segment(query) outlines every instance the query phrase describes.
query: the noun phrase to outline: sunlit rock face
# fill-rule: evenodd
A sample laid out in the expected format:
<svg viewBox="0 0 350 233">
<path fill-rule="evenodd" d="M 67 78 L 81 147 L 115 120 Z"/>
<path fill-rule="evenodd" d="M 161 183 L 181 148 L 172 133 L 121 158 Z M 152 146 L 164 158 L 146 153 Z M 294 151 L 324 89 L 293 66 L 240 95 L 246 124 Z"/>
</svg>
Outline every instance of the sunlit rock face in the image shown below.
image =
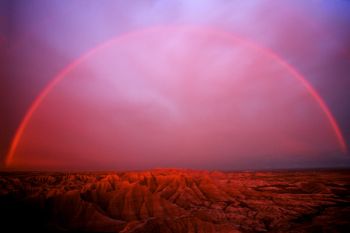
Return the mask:
<svg viewBox="0 0 350 233">
<path fill-rule="evenodd" d="M 67 67 L 37 101 L 25 126 L 16 139 L 8 164 L 10 168 L 33 169 L 147 169 L 157 167 L 173 167 L 209 169 L 227 169 L 318 166 L 328 160 L 336 161 L 335 156 L 342 150 L 336 129 L 323 109 L 321 100 L 315 97 L 298 75 L 278 57 L 254 44 L 224 32 L 205 28 L 177 27 L 161 27 L 126 34 L 101 45 Z"/>
<path fill-rule="evenodd" d="M 27 230 L 57 232 L 108 232 L 139 233 L 175 232 L 182 233 L 195 232 L 202 233 L 219 232 L 223 233 L 236 232 L 348 232 L 350 228 L 348 217 L 350 213 L 350 175 L 349 171 L 231 172 L 216 172 L 164 169 L 139 172 L 95 173 L 0 173 L 0 213 L 2 217 L 2 228 L 7 232 L 14 232 L 18 230 Z"/>
</svg>

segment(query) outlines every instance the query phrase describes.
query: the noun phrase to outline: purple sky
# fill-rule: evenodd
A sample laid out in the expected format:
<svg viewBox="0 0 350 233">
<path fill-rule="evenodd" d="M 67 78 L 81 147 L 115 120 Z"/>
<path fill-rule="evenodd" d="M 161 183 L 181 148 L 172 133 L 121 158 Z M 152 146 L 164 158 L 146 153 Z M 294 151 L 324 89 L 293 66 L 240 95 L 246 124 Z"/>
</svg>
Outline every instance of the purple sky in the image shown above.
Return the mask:
<svg viewBox="0 0 350 233">
<path fill-rule="evenodd" d="M 228 43 L 225 48 L 225 38 L 207 33 L 183 33 L 176 30 L 162 37 L 162 30 L 156 30 L 154 34 L 141 33 L 118 45 L 114 44 L 81 63 L 47 98 L 29 126 L 19 147 L 18 156 L 30 163 L 29 168 L 137 169 L 158 166 L 170 166 L 217 169 L 242 169 L 291 167 L 349 166 L 348 155 L 337 153 L 337 146 L 328 123 L 311 98 L 303 97 L 307 92 L 297 84 L 289 72 L 267 56 L 239 43 Z M 350 94 L 348 90 L 350 81 L 350 1 L 242 1 L 238 3 L 229 1 L 144 1 L 132 2 L 118 1 L 8 1 L 0 2 L 0 98 L 0 157 L 4 161 L 17 128 L 31 104 L 50 81 L 71 63 L 97 46 L 124 34 L 158 26 L 169 27 L 176 25 L 210 28 L 240 37 L 273 51 L 300 72 L 325 101 L 340 126 L 347 144 L 350 144 Z M 233 78 L 222 82 L 210 81 L 214 77 L 225 77 L 232 74 L 245 79 L 237 86 Z M 116 132 L 111 129 L 112 119 L 116 122 L 116 131 L 125 131 L 118 144 L 112 136 Z M 122 160 L 110 158 L 119 153 L 125 154 L 124 165 L 109 165 Z M 155 130 L 169 129 L 172 134 L 158 133 L 151 137 L 143 136 Z M 200 77 L 187 92 L 184 88 L 190 86 L 188 77 L 192 75 Z M 290 145 L 284 145 L 281 138 L 286 138 L 285 142 L 297 143 L 302 150 L 292 150 Z M 133 63 L 127 63 L 125 56 L 140 63 L 145 71 L 135 68 Z M 205 116 L 205 109 L 210 109 L 209 120 L 198 121 L 198 115 Z M 94 136 L 82 139 L 83 143 L 76 142 L 76 137 L 90 134 Z M 36 166 L 33 161 L 41 161 L 44 157 L 49 158 L 47 163 Z M 81 121 L 70 125 L 69 120 L 72 114 Z M 246 112 L 252 119 L 237 116 L 237 111 Z M 86 147 L 89 141 L 95 142 L 99 147 Z M 105 84 L 114 80 L 122 83 L 115 86 Z M 66 147 L 62 152 L 62 147 L 57 147 L 64 138 Z M 130 100 L 137 98 L 143 100 L 130 105 Z M 164 81 L 153 81 L 158 77 L 169 77 Z M 272 124 L 281 119 L 281 128 Z M 136 151 L 130 148 L 136 143 L 140 149 Z M 246 86 L 257 87 L 244 93 Z M 166 67 L 173 62 L 180 68 Z M 280 77 L 287 77 L 288 83 L 280 81 Z M 63 111 L 67 112 L 66 116 L 56 117 Z M 123 67 L 116 68 L 115 64 L 124 63 Z M 71 164 L 65 159 L 73 155 Z M 136 156 L 145 156 L 136 163 Z M 278 109 L 278 117 L 271 109 Z M 180 125 L 186 129 L 175 128 L 176 124 Z M 187 146 L 183 135 L 188 135 Z M 101 114 L 92 114 L 101 108 Z M 253 110 L 262 106 L 265 110 Z M 168 159 L 160 158 L 168 153 Z M 191 154 L 192 160 L 184 159 Z M 300 114 L 299 121 L 294 114 Z M 93 159 L 100 153 L 100 159 Z M 128 123 L 121 127 L 123 120 Z M 154 152 L 159 155 L 146 155 Z M 259 76 L 269 77 L 262 80 Z"/>
</svg>

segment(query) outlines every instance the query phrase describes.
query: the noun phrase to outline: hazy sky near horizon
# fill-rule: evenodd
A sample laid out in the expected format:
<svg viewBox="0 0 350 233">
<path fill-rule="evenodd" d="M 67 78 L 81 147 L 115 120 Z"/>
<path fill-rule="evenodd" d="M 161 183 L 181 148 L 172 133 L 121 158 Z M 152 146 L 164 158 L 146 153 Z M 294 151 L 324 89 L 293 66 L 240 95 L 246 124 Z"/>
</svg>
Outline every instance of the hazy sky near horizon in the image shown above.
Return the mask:
<svg viewBox="0 0 350 233">
<path fill-rule="evenodd" d="M 267 51 L 271 50 L 304 76 L 323 99 L 338 123 L 346 143 L 350 143 L 350 95 L 348 91 L 350 81 L 350 1 L 344 1 L 201 1 L 61 1 L 30 0 L 26 1 L 0 1 L 0 49 L 1 53 L 0 106 L 0 159 L 5 160 L 15 133 L 27 111 L 40 93 L 59 73 L 75 61 L 79 61 L 51 91 L 37 108 L 24 130 L 14 154 L 13 167 L 36 169 L 140 169 L 156 167 L 176 167 L 216 169 L 292 168 L 301 167 L 350 166 L 349 154 L 341 153 L 334 129 L 317 102 L 291 71 Z M 88 51 L 94 51 L 92 55 L 81 59 Z M 95 48 L 108 41 L 108 45 L 96 50 Z"/>
</svg>

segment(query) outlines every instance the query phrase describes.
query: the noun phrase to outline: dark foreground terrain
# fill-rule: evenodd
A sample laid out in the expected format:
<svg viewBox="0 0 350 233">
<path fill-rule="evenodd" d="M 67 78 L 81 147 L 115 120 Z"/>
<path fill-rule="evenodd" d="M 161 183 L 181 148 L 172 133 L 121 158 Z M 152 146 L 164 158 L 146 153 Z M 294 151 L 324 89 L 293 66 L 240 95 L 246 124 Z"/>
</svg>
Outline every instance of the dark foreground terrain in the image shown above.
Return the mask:
<svg viewBox="0 0 350 233">
<path fill-rule="evenodd" d="M 168 233 L 215 232 L 227 233 L 232 232 L 350 232 L 350 171 L 293 171 L 271 172 L 234 172 L 230 173 L 214 172 L 205 172 L 167 169 L 141 172 L 109 173 L 28 173 L 22 172 L 0 173 L 0 232 L 14 232 L 20 230 L 40 232 L 117 232 L 125 233 L 160 232 Z"/>
</svg>

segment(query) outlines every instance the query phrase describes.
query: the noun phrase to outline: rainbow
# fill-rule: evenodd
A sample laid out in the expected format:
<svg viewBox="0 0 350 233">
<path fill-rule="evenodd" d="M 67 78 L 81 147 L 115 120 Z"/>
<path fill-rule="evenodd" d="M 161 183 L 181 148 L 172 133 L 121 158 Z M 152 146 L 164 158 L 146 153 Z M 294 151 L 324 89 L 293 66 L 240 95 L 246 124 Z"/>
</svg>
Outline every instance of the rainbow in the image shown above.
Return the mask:
<svg viewBox="0 0 350 233">
<path fill-rule="evenodd" d="M 264 48 L 253 42 L 224 31 L 206 27 L 178 26 L 159 26 L 130 32 L 126 33 L 101 44 L 92 49 L 75 60 L 54 77 L 52 81 L 42 90 L 33 102 L 26 113 L 19 126 L 12 141 L 4 164 L 7 166 L 11 165 L 17 148 L 24 132 L 33 115 L 54 87 L 59 83 L 76 67 L 84 61 L 95 54 L 96 52 L 109 46 L 112 44 L 126 40 L 132 36 L 136 36 L 145 32 L 153 32 L 179 30 L 194 30 L 225 37 L 233 42 L 238 42 L 250 48 L 271 58 L 283 67 L 297 80 L 302 84 L 320 108 L 329 122 L 334 132 L 334 134 L 338 142 L 340 150 L 345 154 L 347 151 L 347 146 L 344 137 L 336 120 L 327 105 L 318 93 L 306 79 L 292 66 L 270 49 Z"/>
</svg>

